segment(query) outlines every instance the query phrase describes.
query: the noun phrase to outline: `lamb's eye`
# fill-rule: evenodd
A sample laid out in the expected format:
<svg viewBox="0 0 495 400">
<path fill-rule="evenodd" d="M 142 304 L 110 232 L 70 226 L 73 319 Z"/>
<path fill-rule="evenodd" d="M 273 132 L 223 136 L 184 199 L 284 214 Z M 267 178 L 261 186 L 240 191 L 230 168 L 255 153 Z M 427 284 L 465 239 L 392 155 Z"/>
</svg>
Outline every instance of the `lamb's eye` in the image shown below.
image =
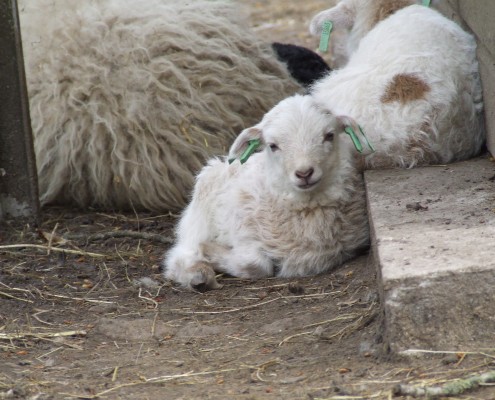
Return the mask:
<svg viewBox="0 0 495 400">
<path fill-rule="evenodd" d="M 334 133 L 332 132 L 327 132 L 324 136 L 324 137 L 323 141 L 326 142 L 332 142 L 334 139 Z"/>
<path fill-rule="evenodd" d="M 276 144 L 272 143 L 270 145 L 269 143 L 269 148 L 270 148 L 272 152 L 274 152 L 278 150 L 279 150 L 279 148 Z"/>
</svg>

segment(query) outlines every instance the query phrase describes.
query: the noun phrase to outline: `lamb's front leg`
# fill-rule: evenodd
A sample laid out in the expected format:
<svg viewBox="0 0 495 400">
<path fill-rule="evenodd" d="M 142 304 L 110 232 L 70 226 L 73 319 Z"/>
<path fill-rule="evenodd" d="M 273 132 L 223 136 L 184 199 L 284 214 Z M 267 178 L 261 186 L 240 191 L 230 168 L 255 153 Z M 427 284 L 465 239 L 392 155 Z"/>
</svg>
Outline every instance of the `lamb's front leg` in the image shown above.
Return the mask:
<svg viewBox="0 0 495 400">
<path fill-rule="evenodd" d="M 209 289 L 216 289 L 220 287 L 215 278 L 215 271 L 203 252 L 201 243 L 210 239 L 215 233 L 210 220 L 210 216 L 212 207 L 210 203 L 213 197 L 205 186 L 208 182 L 210 173 L 214 179 L 214 171 L 211 167 L 203 170 L 202 174 L 198 180 L 192 200 L 186 209 L 179 223 L 177 230 L 177 242 L 166 254 L 164 262 L 165 270 L 165 277 L 181 284 L 182 286 L 201 291 Z"/>
<path fill-rule="evenodd" d="M 166 268 L 165 273 L 165 277 L 179 283 L 185 287 L 202 292 L 211 289 L 217 289 L 222 286 L 216 281 L 215 272 L 211 264 L 207 262 L 199 251 L 188 251 L 180 246 L 176 246 L 168 253 L 164 263 Z"/>
</svg>

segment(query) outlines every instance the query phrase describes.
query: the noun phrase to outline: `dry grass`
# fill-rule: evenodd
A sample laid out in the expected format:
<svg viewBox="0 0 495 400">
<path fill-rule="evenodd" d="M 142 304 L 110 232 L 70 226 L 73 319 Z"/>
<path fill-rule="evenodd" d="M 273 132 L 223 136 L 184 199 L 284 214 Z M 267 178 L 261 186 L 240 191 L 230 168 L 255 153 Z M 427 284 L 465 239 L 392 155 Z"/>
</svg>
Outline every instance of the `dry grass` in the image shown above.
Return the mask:
<svg viewBox="0 0 495 400">
<path fill-rule="evenodd" d="M 14 261 L 4 270 L 0 284 L 0 295 L 10 302 L 10 307 L 24 309 L 24 315 L 7 314 L 0 328 L 0 351 L 17 359 L 32 355 L 29 363 L 22 367 L 30 378 L 20 380 L 3 369 L 0 376 L 0 399 L 19 393 L 28 397 L 43 393 L 53 393 L 66 398 L 132 398 L 159 392 L 165 387 L 187 393 L 204 393 L 204 385 L 233 385 L 243 373 L 249 376 L 249 383 L 239 383 L 241 387 L 263 385 L 265 393 L 277 390 L 281 398 L 300 398 L 289 394 L 303 387 L 316 399 L 389 399 L 393 397 L 419 396 L 432 388 L 458 387 L 458 383 L 469 378 L 476 383 L 455 395 L 460 399 L 485 399 L 494 366 L 495 349 L 466 352 L 434 352 L 417 349 L 413 361 L 374 364 L 379 359 L 372 351 L 354 360 L 349 360 L 364 331 L 376 332 L 378 305 L 374 296 L 364 299 L 371 289 L 363 279 L 363 272 L 352 266 L 333 276 L 287 281 L 272 279 L 255 282 L 223 277 L 225 290 L 203 294 L 194 294 L 162 281 L 152 268 L 147 269 L 157 281 L 153 287 L 140 284 L 135 270 L 131 272 L 122 267 L 123 260 L 114 256 L 115 249 L 124 254 L 123 246 L 139 240 L 131 236 L 110 237 L 92 245 L 99 246 L 105 261 L 82 254 L 75 254 L 64 263 L 82 257 L 82 262 L 95 264 L 94 275 L 102 282 L 91 287 L 73 286 L 70 276 L 58 283 L 47 263 L 42 269 L 43 286 L 29 280 L 19 281 L 21 266 L 39 258 L 39 254 L 27 251 L 11 255 Z M 93 332 L 96 323 L 86 311 L 87 307 L 111 307 L 98 315 L 101 319 L 118 320 L 128 315 L 139 315 L 149 321 L 149 338 L 160 338 L 152 343 L 148 339 L 125 341 L 121 339 L 109 340 Z M 87 374 L 93 368 L 106 370 L 99 378 L 92 377 L 90 393 L 84 385 L 69 391 L 62 382 L 68 378 L 45 367 L 37 373 L 36 368 L 62 355 L 74 359 L 92 359 L 103 347 L 108 354 L 113 346 L 113 357 L 80 368 Z M 161 351 L 161 360 L 186 359 L 185 342 L 195 349 L 189 356 L 191 366 L 177 373 L 154 374 L 156 364 L 148 360 L 149 351 Z M 194 322 L 207 327 L 237 326 L 233 330 L 218 336 L 184 340 L 178 339 L 179 330 Z M 267 327 L 274 320 L 283 319 L 287 311 L 294 317 L 289 330 L 269 330 L 262 334 L 250 328 L 249 318 L 261 319 Z M 336 384 L 324 385 L 330 377 L 352 377 L 344 385 L 343 394 L 330 394 L 336 390 Z M 80 317 L 79 321 L 71 323 L 53 316 L 61 311 Z M 353 375 L 359 364 L 375 365 L 362 376 Z M 164 324 L 176 330 L 167 336 L 160 332 Z M 178 298 L 165 308 L 161 296 Z M 323 345 L 327 352 L 322 356 L 310 348 Z M 123 353 L 127 345 L 133 354 L 131 363 L 129 354 Z M 336 366 L 328 371 L 328 356 Z M 294 358 L 288 355 L 299 350 L 302 354 Z M 469 396 L 483 389 L 482 397 Z M 301 317 L 309 309 L 316 315 Z M 337 312 L 330 318 L 320 318 L 325 314 Z M 141 258 L 149 252 L 141 247 Z M 446 364 L 438 363 L 445 358 L 451 360 Z M 59 230 L 67 230 L 59 221 Z M 341 349 L 350 347 L 350 351 L 341 353 Z"/>
</svg>

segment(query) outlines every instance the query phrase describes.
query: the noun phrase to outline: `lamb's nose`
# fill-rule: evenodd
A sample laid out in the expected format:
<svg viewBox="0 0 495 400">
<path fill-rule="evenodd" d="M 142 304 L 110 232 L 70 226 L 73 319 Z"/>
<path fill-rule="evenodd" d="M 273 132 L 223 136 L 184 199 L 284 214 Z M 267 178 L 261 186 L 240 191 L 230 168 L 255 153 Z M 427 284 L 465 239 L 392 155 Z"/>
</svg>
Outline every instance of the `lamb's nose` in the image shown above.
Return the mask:
<svg viewBox="0 0 495 400">
<path fill-rule="evenodd" d="M 314 170 L 312 167 L 304 171 L 296 171 L 295 174 L 299 179 L 306 179 L 306 180 L 310 178 L 314 172 Z"/>
</svg>

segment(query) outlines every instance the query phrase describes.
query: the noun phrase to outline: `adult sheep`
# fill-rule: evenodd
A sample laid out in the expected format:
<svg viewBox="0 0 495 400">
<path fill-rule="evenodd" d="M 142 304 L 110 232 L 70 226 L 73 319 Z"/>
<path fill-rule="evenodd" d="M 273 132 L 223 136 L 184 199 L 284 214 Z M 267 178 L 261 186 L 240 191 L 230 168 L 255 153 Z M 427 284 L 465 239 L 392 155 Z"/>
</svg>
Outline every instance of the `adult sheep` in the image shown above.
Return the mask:
<svg viewBox="0 0 495 400">
<path fill-rule="evenodd" d="M 82 207 L 93 206 L 108 208 L 165 210 L 182 208 L 194 181 L 194 176 L 208 157 L 225 152 L 238 132 L 251 125 L 276 103 L 299 88 L 290 77 L 284 65 L 277 60 L 269 45 L 262 42 L 248 29 L 236 3 L 227 1 L 117 0 L 26 0 L 21 3 L 21 21 L 31 113 L 42 203 L 74 203 Z"/>
</svg>

